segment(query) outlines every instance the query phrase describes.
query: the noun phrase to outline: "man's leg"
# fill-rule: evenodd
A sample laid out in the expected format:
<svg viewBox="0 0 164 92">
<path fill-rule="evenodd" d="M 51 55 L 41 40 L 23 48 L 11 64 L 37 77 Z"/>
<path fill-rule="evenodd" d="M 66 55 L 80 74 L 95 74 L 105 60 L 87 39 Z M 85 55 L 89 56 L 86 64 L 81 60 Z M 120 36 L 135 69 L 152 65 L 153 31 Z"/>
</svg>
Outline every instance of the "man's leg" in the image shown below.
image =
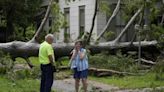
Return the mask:
<svg viewBox="0 0 164 92">
<path fill-rule="evenodd" d="M 41 81 L 40 88 L 40 92 L 44 92 L 45 88 L 45 73 L 42 65 L 41 68 Z"/>
<path fill-rule="evenodd" d="M 45 87 L 45 92 L 51 92 L 51 88 L 53 83 L 53 73 L 52 66 L 48 66 L 47 69 L 46 76 L 45 80 L 46 78 Z"/>
</svg>

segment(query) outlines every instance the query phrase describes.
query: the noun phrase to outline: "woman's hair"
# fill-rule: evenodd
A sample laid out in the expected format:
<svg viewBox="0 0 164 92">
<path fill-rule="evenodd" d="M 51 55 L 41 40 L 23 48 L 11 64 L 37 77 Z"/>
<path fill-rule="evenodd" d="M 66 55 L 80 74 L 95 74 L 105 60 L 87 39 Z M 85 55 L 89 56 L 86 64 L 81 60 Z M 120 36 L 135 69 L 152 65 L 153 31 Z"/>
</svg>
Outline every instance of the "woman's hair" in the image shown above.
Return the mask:
<svg viewBox="0 0 164 92">
<path fill-rule="evenodd" d="M 77 40 L 75 43 L 76 46 L 77 42 L 78 44 L 79 42 L 82 47 L 82 41 L 81 40 Z"/>
</svg>

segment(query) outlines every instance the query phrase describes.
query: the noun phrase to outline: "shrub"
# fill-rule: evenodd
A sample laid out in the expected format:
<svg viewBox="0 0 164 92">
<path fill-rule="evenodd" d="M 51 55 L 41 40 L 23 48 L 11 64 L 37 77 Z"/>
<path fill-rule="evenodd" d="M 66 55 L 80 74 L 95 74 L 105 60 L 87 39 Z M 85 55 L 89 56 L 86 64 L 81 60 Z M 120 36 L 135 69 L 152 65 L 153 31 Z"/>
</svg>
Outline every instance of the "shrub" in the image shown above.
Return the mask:
<svg viewBox="0 0 164 92">
<path fill-rule="evenodd" d="M 156 75 L 154 76 L 156 76 L 155 79 L 158 80 L 164 80 L 164 74 L 163 76 L 164 72 L 164 59 L 157 59 L 157 63 L 156 64 L 153 68 L 153 72 L 154 71 Z"/>
<path fill-rule="evenodd" d="M 93 56 L 90 56 L 89 58 L 89 62 L 91 67 L 102 68 L 115 70 L 119 71 L 130 72 L 138 72 L 138 67 L 139 67 L 138 65 L 134 63 L 134 59 L 130 56 L 123 55 L 119 52 L 115 55 L 110 55 L 106 53 L 102 52 L 104 53 L 97 54 Z"/>
<path fill-rule="evenodd" d="M 13 61 L 11 60 L 9 55 L 1 51 L 0 52 L 0 74 L 5 74 L 10 71 L 11 71 L 11 70 L 13 66 Z"/>
</svg>

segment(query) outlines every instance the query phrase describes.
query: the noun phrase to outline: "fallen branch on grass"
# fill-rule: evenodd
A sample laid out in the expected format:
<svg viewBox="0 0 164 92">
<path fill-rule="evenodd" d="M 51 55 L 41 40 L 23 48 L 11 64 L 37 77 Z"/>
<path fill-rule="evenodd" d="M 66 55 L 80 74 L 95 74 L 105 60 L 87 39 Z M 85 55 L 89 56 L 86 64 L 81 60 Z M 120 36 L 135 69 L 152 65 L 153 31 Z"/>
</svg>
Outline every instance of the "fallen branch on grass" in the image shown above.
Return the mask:
<svg viewBox="0 0 164 92">
<path fill-rule="evenodd" d="M 141 60 L 142 62 L 150 64 L 155 65 L 156 63 L 152 61 L 141 58 Z M 138 62 L 140 60 L 138 59 L 134 61 Z"/>
<path fill-rule="evenodd" d="M 99 77 L 103 76 L 107 76 L 118 75 L 122 76 L 127 75 L 134 75 L 132 76 L 141 75 L 136 73 L 122 72 L 113 70 L 105 69 L 89 68 L 89 73 Z"/>
</svg>

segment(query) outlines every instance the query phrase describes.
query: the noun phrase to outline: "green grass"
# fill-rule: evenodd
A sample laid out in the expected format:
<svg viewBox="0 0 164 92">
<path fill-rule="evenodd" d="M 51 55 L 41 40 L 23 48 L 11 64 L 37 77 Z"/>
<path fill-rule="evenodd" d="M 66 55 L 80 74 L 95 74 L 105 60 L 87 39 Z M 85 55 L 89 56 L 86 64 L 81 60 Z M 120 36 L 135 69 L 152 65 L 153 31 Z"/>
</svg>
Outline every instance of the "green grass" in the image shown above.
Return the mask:
<svg viewBox="0 0 164 92">
<path fill-rule="evenodd" d="M 40 65 L 39 64 L 39 62 L 38 57 L 31 57 L 29 58 L 32 64 L 36 66 Z M 16 63 L 26 63 L 25 59 L 21 58 L 16 58 Z"/>
<path fill-rule="evenodd" d="M 38 57 L 31 57 L 29 58 L 32 64 L 36 66 L 38 66 L 40 64 L 39 61 Z M 59 62 L 63 63 L 62 64 L 62 66 L 67 66 L 69 62 L 69 61 L 68 57 L 66 57 L 62 58 Z M 25 64 L 23 63 L 27 64 L 26 63 L 25 59 L 21 58 L 16 58 L 16 63 L 17 63 L 21 64 L 19 63 Z"/>
<path fill-rule="evenodd" d="M 123 89 L 125 88 L 129 88 L 133 89 L 138 88 L 145 88 L 147 87 L 152 88 L 162 86 L 164 86 L 164 80 L 162 81 L 155 80 L 155 74 L 153 73 L 150 73 L 146 74 L 142 76 L 133 76 L 117 77 L 116 76 L 110 77 L 103 77 L 99 78 L 91 76 L 91 77 L 88 78 L 91 80 L 93 80 L 104 83 L 111 85 L 117 86 Z"/>
<path fill-rule="evenodd" d="M 25 79 L 17 80 L 14 82 L 8 79 L 4 76 L 0 75 L 0 92 L 39 92 L 40 88 L 40 80 L 36 79 L 26 79 L 28 78 Z M 52 89 L 52 92 L 55 92 L 55 89 Z"/>
<path fill-rule="evenodd" d="M 14 82 L 12 82 L 12 81 L 8 79 L 3 76 L 0 76 L 0 85 L 1 89 L 0 87 L 0 92 L 39 92 L 39 87 L 40 83 L 39 85 L 39 80 L 33 79 L 29 79 L 17 80 Z"/>
</svg>

